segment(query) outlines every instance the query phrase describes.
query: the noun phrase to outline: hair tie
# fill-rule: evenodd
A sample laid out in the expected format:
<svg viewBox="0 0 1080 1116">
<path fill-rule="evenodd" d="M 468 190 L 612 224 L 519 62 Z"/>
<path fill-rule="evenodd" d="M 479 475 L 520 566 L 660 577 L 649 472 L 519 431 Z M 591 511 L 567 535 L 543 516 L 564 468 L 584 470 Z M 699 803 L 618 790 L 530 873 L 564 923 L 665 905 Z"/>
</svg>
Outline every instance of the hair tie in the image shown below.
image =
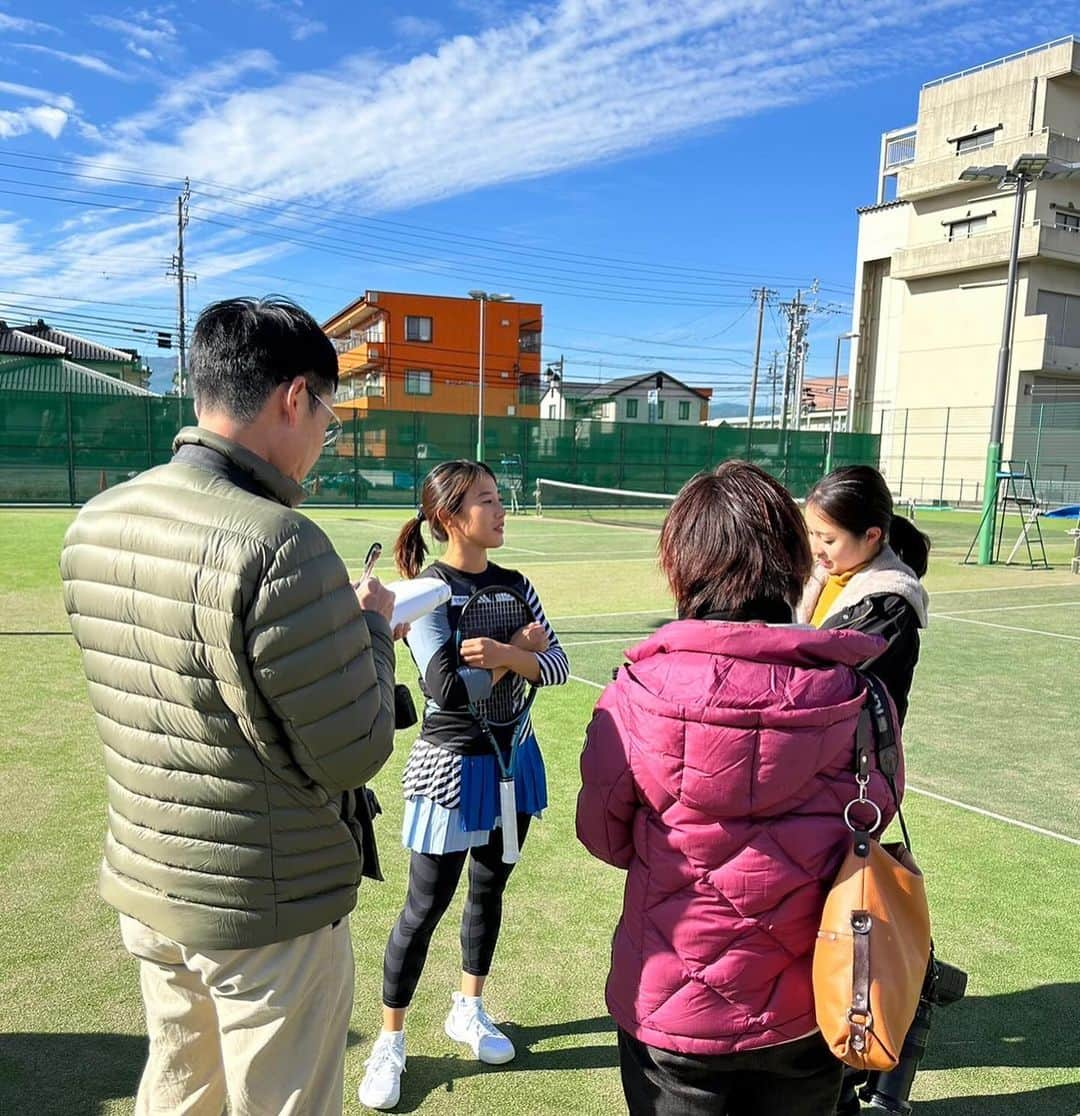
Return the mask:
<svg viewBox="0 0 1080 1116">
<path fill-rule="evenodd" d="M 425 518 L 423 508 L 421 507 L 417 509 L 416 517 L 416 521 L 419 523 L 423 522 Z"/>
</svg>

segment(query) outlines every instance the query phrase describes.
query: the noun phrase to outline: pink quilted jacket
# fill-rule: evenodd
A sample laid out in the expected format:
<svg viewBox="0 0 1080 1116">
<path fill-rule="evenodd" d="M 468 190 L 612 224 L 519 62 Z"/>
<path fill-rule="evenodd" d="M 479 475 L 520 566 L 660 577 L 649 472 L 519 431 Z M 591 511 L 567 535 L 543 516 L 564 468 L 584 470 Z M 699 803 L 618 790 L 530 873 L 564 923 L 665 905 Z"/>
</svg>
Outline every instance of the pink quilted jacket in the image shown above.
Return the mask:
<svg viewBox="0 0 1080 1116">
<path fill-rule="evenodd" d="M 855 794 L 853 745 L 864 686 L 851 668 L 881 652 L 883 640 L 860 632 L 690 620 L 671 623 L 628 652 L 629 663 L 600 697 L 587 733 L 577 814 L 577 836 L 593 855 L 628 872 L 607 987 L 607 1006 L 619 1026 L 648 1045 L 685 1054 L 720 1054 L 768 1046 L 806 1035 L 815 1029 L 811 981 L 812 953 L 823 901 L 848 845 L 841 810 Z M 875 768 L 868 793 L 889 821 L 895 809 L 886 781 Z"/>
</svg>

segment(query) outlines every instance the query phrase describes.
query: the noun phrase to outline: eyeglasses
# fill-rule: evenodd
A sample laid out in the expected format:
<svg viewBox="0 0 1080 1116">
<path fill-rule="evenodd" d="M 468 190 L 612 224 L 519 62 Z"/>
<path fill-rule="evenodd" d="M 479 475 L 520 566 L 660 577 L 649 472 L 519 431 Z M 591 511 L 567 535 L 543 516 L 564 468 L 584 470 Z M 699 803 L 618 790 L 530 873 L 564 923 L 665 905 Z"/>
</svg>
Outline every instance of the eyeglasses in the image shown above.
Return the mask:
<svg viewBox="0 0 1080 1116">
<path fill-rule="evenodd" d="M 324 434 L 323 445 L 324 450 L 334 447 L 338 441 L 343 429 L 343 424 L 331 407 L 327 404 L 309 387 L 309 392 L 319 405 L 330 414 L 330 421 Z"/>
</svg>

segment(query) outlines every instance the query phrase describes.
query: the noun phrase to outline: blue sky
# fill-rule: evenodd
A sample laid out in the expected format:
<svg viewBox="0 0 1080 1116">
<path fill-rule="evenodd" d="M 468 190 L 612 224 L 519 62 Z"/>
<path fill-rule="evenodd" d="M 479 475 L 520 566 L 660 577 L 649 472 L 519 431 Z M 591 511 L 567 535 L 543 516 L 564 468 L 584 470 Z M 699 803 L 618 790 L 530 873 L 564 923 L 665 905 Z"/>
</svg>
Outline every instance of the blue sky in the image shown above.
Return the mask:
<svg viewBox="0 0 1080 1116">
<path fill-rule="evenodd" d="M 568 377 L 593 380 L 661 366 L 732 401 L 746 396 L 755 325 L 750 291 L 764 283 L 785 299 L 819 279 L 821 311 L 811 327 L 810 374 L 831 373 L 834 337 L 849 328 L 857 206 L 873 202 L 880 132 L 914 122 L 921 82 L 1072 32 L 1061 4 L 883 0 L 564 0 L 556 2 L 381 0 L 196 0 L 158 5 L 0 0 L 0 317 L 12 322 L 36 313 L 115 345 L 146 345 L 140 329 L 173 328 L 175 285 L 165 275 L 175 244 L 176 194 L 185 175 L 192 181 L 187 247 L 192 311 L 216 297 L 274 291 L 293 296 L 322 320 L 368 288 L 461 294 L 476 286 L 545 304 L 545 359 L 566 355 Z M 778 311 L 766 317 L 765 354 L 779 344 Z"/>
</svg>

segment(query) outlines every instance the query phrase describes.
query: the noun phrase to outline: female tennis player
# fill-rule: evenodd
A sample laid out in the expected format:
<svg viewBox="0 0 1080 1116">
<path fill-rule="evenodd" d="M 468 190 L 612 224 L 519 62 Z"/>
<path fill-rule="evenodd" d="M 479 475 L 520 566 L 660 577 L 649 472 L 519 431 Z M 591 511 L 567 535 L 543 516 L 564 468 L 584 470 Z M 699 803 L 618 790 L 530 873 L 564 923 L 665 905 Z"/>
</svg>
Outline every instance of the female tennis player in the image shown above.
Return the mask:
<svg viewBox="0 0 1080 1116">
<path fill-rule="evenodd" d="M 422 524 L 447 550 L 422 573 L 446 581 L 452 590 L 449 602 L 413 624 L 406 640 L 419 673 L 425 706 L 420 738 L 414 744 L 402 779 L 406 800 L 402 842 L 411 851 L 407 897 L 384 951 L 383 1027 L 368 1060 L 358 1099 L 369 1108 L 390 1109 L 400 1100 L 400 1079 L 405 1066 L 404 1020 L 424 965 L 432 934 L 450 904 L 468 860 L 468 892 L 461 925 L 462 978 L 445 1022 L 445 1032 L 485 1064 L 503 1064 L 515 1057 L 515 1047 L 484 1010 L 482 994 L 499 935 L 504 892 L 512 869 L 514 835 L 523 844 L 532 820 L 547 806 L 545 770 L 527 710 L 535 687 L 566 683 L 569 664 L 531 583 L 523 574 L 489 562 L 488 552 L 503 546 L 505 514 L 491 469 L 474 461 L 458 460 L 438 465 L 423 482 L 420 511 L 401 530 L 394 550 L 398 568 L 406 578 L 419 575 L 427 553 Z M 515 810 L 503 818 L 507 789 Z"/>
</svg>

